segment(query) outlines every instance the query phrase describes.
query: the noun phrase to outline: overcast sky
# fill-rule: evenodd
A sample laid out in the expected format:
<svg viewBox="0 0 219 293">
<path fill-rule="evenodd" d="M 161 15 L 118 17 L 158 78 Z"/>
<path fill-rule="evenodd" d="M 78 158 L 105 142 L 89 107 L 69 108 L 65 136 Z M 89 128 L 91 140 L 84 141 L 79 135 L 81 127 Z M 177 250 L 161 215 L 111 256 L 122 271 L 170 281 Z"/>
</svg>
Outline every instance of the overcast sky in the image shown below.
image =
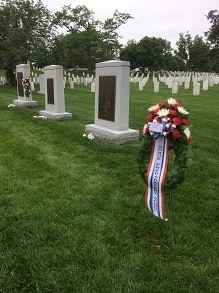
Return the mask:
<svg viewBox="0 0 219 293">
<path fill-rule="evenodd" d="M 72 8 L 78 5 L 85 5 L 90 10 L 94 12 L 95 19 L 104 20 L 107 18 L 112 16 L 116 9 L 120 12 L 124 13 L 128 13 L 135 19 L 128 20 L 126 24 L 121 26 L 118 32 L 123 38 L 119 41 L 123 44 L 126 44 L 128 40 L 134 39 L 137 42 L 145 36 L 154 37 L 160 37 L 171 42 L 171 46 L 174 47 L 176 42 L 179 38 L 179 33 L 185 33 L 189 32 L 193 38 L 197 35 L 204 36 L 204 32 L 210 28 L 210 23 L 207 19 L 206 16 L 210 10 L 219 10 L 219 0 L 41 0 L 52 12 L 60 11 L 63 6 L 71 4 Z"/>
</svg>

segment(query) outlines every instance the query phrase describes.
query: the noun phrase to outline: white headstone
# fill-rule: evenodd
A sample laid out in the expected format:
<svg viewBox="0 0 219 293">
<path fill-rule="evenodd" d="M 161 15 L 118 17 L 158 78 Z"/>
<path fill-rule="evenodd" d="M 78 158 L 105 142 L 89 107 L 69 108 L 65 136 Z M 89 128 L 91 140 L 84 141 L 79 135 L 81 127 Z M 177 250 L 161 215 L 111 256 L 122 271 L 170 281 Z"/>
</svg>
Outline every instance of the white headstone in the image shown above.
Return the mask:
<svg viewBox="0 0 219 293">
<path fill-rule="evenodd" d="M 86 125 L 86 133 L 91 133 L 98 138 L 116 144 L 123 144 L 132 141 L 139 140 L 139 131 L 135 130 L 129 128 L 129 84 L 130 62 L 126 61 L 122 61 L 110 60 L 112 61 L 101 62 L 96 64 L 96 80 L 95 103 L 95 124 Z"/>
<path fill-rule="evenodd" d="M 193 89 L 193 95 L 200 95 L 200 82 L 199 84 L 198 82 L 194 84 Z"/>
<path fill-rule="evenodd" d="M 92 82 L 91 83 L 91 92 L 95 93 L 95 81 L 94 81 Z"/>
<path fill-rule="evenodd" d="M 37 102 L 32 100 L 31 86 L 30 81 L 29 82 L 30 90 L 28 97 L 26 91 L 24 84 L 23 86 L 23 81 L 24 79 L 28 79 L 29 80 L 30 76 L 30 65 L 28 64 L 20 64 L 16 66 L 17 85 L 17 89 L 18 97 L 17 99 L 13 101 L 13 104 L 19 107 L 33 107 L 37 106 Z"/>
<path fill-rule="evenodd" d="M 178 81 L 177 83 L 176 81 L 172 83 L 172 94 L 177 94 L 178 92 Z"/>
<path fill-rule="evenodd" d="M 159 92 L 159 82 L 155 81 L 157 82 L 154 82 L 154 91 L 155 93 Z"/>
<path fill-rule="evenodd" d="M 72 118 L 72 114 L 67 112 L 65 112 L 64 89 L 63 78 L 63 67 L 60 65 L 52 65 L 44 67 L 45 87 L 45 110 L 41 111 L 40 110 L 40 115 L 44 116 L 49 119 L 54 120 L 63 120 Z"/>
<path fill-rule="evenodd" d="M 208 90 L 208 80 L 204 80 L 203 83 L 203 90 Z"/>
<path fill-rule="evenodd" d="M 214 85 L 214 80 L 211 76 L 209 79 L 209 87 L 213 87 Z"/>
<path fill-rule="evenodd" d="M 217 74 L 214 78 L 214 84 L 217 85 L 219 84 L 219 76 Z"/>
<path fill-rule="evenodd" d="M 35 89 L 34 84 L 33 82 L 30 82 L 31 89 L 32 93 Z"/>
<path fill-rule="evenodd" d="M 139 91 L 143 91 L 143 82 L 141 81 L 139 81 Z"/>
<path fill-rule="evenodd" d="M 184 85 L 184 89 L 189 89 L 190 85 L 190 81 L 187 79 L 186 78 Z"/>
<path fill-rule="evenodd" d="M 70 88 L 73 89 L 74 89 L 74 81 L 72 79 L 70 82 Z"/>
<path fill-rule="evenodd" d="M 39 77 L 39 85 L 40 89 L 39 89 L 38 93 L 45 94 L 45 83 L 44 74 L 40 74 Z"/>
</svg>

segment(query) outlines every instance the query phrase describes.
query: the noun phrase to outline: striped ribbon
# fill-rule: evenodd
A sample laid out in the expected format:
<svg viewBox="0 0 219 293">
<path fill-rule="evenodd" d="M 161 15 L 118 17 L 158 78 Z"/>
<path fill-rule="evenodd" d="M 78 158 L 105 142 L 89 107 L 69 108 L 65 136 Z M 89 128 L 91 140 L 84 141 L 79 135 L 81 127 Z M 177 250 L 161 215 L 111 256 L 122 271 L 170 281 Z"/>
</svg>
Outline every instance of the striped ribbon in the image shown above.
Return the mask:
<svg viewBox="0 0 219 293">
<path fill-rule="evenodd" d="M 167 171 L 168 167 L 168 141 L 165 137 L 161 136 L 156 140 L 154 140 L 151 153 L 150 160 L 148 168 L 146 175 L 146 181 L 145 202 L 149 209 L 155 216 L 165 220 L 164 196 L 164 185 Z"/>
</svg>

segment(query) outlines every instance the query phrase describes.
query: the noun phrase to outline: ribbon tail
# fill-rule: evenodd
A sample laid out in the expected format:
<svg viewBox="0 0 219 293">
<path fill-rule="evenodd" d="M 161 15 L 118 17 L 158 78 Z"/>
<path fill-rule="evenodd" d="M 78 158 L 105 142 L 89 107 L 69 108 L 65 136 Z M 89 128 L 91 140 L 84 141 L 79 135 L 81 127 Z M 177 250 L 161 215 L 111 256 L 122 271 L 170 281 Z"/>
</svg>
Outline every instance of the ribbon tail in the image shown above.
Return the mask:
<svg viewBox="0 0 219 293">
<path fill-rule="evenodd" d="M 153 142 L 151 153 L 150 160 L 146 175 L 145 203 L 150 211 L 157 217 L 162 218 L 160 219 L 165 219 L 164 193 L 164 185 L 166 177 L 168 166 L 168 140 L 164 137 L 160 137 Z"/>
</svg>

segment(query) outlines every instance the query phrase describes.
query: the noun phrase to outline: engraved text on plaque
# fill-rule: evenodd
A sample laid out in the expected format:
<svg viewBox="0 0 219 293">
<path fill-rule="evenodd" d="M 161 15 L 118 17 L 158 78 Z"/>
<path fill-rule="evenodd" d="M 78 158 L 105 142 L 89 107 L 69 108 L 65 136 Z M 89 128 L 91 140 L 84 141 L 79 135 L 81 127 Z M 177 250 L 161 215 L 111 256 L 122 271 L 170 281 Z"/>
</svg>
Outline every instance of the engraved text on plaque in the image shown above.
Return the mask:
<svg viewBox="0 0 219 293">
<path fill-rule="evenodd" d="M 23 77 L 23 73 L 21 72 L 17 72 L 17 84 L 18 94 L 20 97 L 24 97 L 24 90 L 22 82 Z"/>
<path fill-rule="evenodd" d="M 54 106 L 54 79 L 52 78 L 48 78 L 47 81 L 47 92 L 48 104 L 53 104 Z"/>
<path fill-rule="evenodd" d="M 116 89 L 116 76 L 100 76 L 99 79 L 99 91 L 98 110 L 98 118 L 114 122 L 115 120 L 115 109 Z"/>
</svg>

